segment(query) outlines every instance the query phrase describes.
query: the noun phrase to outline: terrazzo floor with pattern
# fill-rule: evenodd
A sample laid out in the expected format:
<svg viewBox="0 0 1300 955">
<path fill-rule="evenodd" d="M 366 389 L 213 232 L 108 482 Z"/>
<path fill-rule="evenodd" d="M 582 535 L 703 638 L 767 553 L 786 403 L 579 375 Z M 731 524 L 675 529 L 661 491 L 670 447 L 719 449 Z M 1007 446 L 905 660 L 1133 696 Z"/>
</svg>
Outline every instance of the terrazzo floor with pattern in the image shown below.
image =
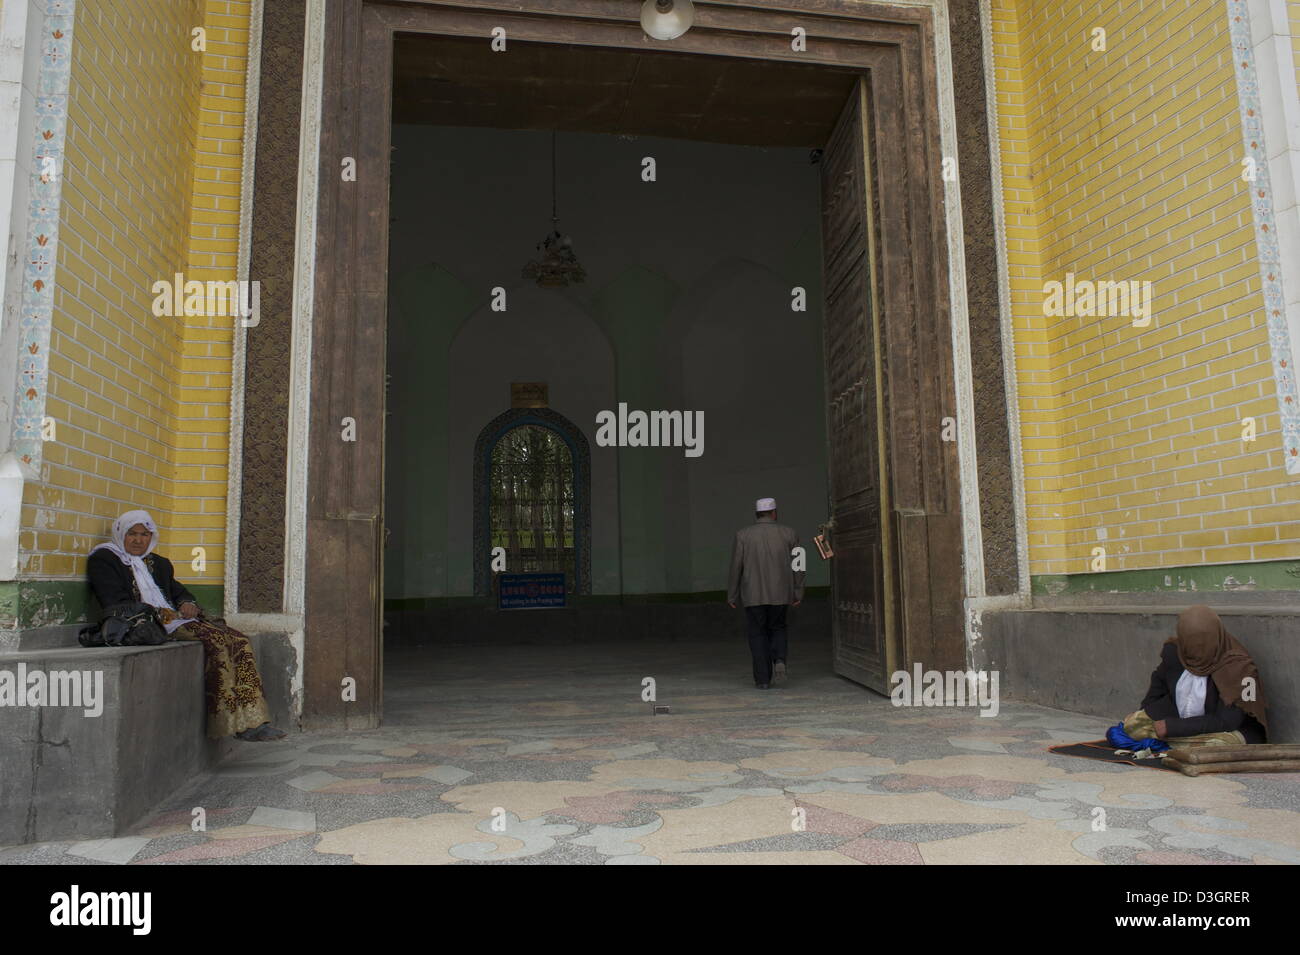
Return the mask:
<svg viewBox="0 0 1300 955">
<path fill-rule="evenodd" d="M 349 734 L 293 734 L 283 742 L 244 745 L 124 837 L 90 842 L 53 842 L 0 849 L 0 864 L 479 864 L 1098 864 L 1300 864 L 1300 776 L 1255 774 L 1196 777 L 1049 754 L 1051 743 L 1098 739 L 1110 721 L 1004 700 L 996 717 L 981 717 L 977 708 L 905 708 L 831 674 L 827 644 L 792 647 L 790 680 L 765 692 L 752 687 L 746 645 L 739 640 L 690 644 L 397 648 L 387 651 L 385 726 Z M 641 698 L 644 677 L 657 680 L 657 700 L 672 712 L 656 716 Z M 192 829 L 194 808 L 205 810 L 206 831 Z"/>
</svg>

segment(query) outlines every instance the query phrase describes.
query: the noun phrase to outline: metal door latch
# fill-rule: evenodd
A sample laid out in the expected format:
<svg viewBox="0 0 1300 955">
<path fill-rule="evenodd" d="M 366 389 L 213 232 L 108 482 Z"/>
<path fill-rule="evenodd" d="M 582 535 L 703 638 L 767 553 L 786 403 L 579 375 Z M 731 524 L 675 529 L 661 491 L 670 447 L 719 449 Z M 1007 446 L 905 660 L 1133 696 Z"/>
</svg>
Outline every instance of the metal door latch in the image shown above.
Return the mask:
<svg viewBox="0 0 1300 955">
<path fill-rule="evenodd" d="M 830 537 L 829 533 L 834 527 L 835 522 L 832 518 L 819 526 L 820 533 L 814 537 L 814 542 L 822 559 L 825 560 L 834 556 L 834 552 L 830 542 Z"/>
</svg>

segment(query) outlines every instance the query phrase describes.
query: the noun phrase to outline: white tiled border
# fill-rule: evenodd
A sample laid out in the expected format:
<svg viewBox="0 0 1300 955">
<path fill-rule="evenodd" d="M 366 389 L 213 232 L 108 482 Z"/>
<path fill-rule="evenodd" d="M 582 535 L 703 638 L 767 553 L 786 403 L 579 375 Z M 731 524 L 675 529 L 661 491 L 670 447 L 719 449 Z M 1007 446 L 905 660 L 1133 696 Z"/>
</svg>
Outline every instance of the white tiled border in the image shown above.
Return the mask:
<svg viewBox="0 0 1300 955">
<path fill-rule="evenodd" d="M 12 447 L 14 404 L 10 396 L 16 395 L 20 353 L 20 320 L 25 272 L 20 252 L 27 243 L 31 181 L 31 158 L 34 153 L 36 84 L 40 69 L 39 36 L 44 27 L 44 9 L 38 0 L 8 0 L 0 12 L 0 250 L 5 254 L 0 264 L 0 580 L 13 580 L 17 578 L 19 557 L 18 546 L 24 485 L 29 470 L 22 465 Z"/>
<path fill-rule="evenodd" d="M 1229 30 L 1233 50 L 1243 134 L 1244 156 L 1255 160 L 1256 181 L 1250 184 L 1262 287 L 1280 417 L 1285 470 L 1288 475 L 1300 475 L 1300 393 L 1297 389 L 1296 367 L 1300 360 L 1300 93 L 1297 89 L 1286 0 L 1226 0 Z"/>
<path fill-rule="evenodd" d="M 25 235 L 15 237 L 15 253 L 19 256 L 21 296 L 18 318 L 18 368 L 12 392 L 10 448 L 28 478 L 38 475 L 42 457 L 42 422 L 45 414 L 49 366 L 49 346 L 52 323 L 62 190 L 64 175 L 68 96 L 76 0 L 46 0 L 30 4 L 27 15 L 42 26 L 34 38 L 39 60 L 31 114 L 22 109 L 22 117 L 35 124 L 27 177 L 29 186 L 28 207 L 19 221 L 26 221 Z M 52 161 L 53 176 L 44 175 L 46 161 Z M 30 30 L 26 41 L 33 40 Z"/>
</svg>

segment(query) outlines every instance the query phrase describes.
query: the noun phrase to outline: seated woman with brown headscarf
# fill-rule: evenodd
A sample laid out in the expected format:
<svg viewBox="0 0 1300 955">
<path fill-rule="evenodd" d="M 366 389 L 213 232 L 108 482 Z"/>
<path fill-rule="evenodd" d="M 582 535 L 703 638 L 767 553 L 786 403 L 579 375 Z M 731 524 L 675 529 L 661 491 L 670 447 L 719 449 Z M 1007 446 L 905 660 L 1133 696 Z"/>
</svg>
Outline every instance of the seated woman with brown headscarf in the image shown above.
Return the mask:
<svg viewBox="0 0 1300 955">
<path fill-rule="evenodd" d="M 246 636 L 218 621 L 206 619 L 193 595 L 175 579 L 171 561 L 153 552 L 158 540 L 157 527 L 145 510 L 125 512 L 112 526 L 112 541 L 93 547 L 88 562 L 88 574 L 92 590 L 104 609 L 131 603 L 152 605 L 166 633 L 178 639 L 197 640 L 204 644 L 207 735 L 214 739 L 232 734 L 245 741 L 263 741 L 283 738 L 287 734 L 271 726 L 253 651 Z"/>
<path fill-rule="evenodd" d="M 1220 743 L 1229 745 L 1266 742 L 1266 712 L 1258 670 L 1243 645 L 1224 628 L 1215 610 L 1199 604 L 1180 614 L 1175 635 L 1163 644 L 1160 664 L 1152 674 L 1151 683 L 1141 709 L 1124 721 L 1124 733 L 1136 740 L 1155 738 L 1177 744 Z"/>
</svg>

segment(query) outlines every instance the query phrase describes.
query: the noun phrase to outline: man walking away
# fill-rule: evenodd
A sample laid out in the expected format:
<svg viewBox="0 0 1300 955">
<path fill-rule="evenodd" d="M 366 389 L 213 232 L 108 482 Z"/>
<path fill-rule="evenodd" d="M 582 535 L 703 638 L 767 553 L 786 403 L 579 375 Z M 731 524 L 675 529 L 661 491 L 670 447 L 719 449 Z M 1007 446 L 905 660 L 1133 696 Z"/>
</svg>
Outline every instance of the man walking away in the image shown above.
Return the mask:
<svg viewBox="0 0 1300 955">
<path fill-rule="evenodd" d="M 770 497 L 757 500 L 755 507 L 755 523 L 738 531 L 735 538 L 728 583 L 728 604 L 735 609 L 739 601 L 744 603 L 755 685 L 766 690 L 772 682 L 784 682 L 786 674 L 787 632 L 786 616 L 788 606 L 799 606 L 803 595 L 805 572 L 792 570 L 793 552 L 799 543 L 796 531 L 777 522 L 776 501 Z"/>
</svg>

